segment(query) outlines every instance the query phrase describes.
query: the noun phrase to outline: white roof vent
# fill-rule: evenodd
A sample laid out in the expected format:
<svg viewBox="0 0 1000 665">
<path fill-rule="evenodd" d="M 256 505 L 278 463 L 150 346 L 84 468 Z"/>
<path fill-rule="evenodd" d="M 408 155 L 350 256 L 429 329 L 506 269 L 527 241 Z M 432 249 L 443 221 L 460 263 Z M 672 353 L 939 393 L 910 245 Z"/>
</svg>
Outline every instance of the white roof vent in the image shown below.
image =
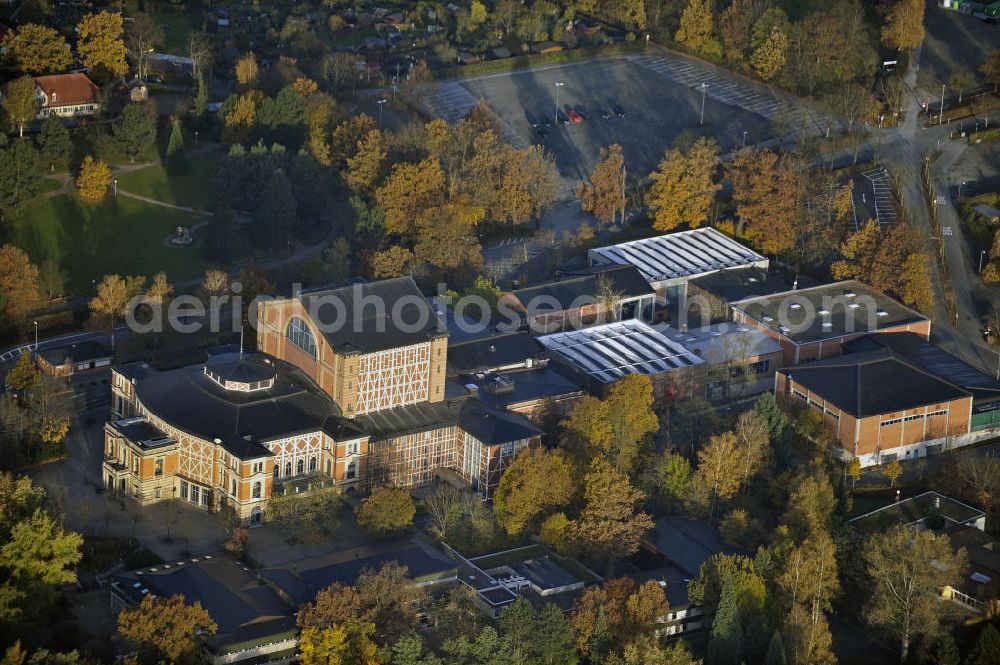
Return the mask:
<svg viewBox="0 0 1000 665">
<path fill-rule="evenodd" d="M 880 317 L 884 317 L 888 316 L 888 312 L 887 312 L 883 310 L 878 310 L 877 312 L 877 316 Z"/>
<path fill-rule="evenodd" d="M 856 293 L 852 291 L 849 291 L 844 294 L 847 298 L 854 298 L 856 295 Z"/>
<path fill-rule="evenodd" d="M 790 308 L 795 310 L 803 308 L 802 307 L 802 305 L 798 303 L 792 303 L 791 305 L 790 303 Z"/>
<path fill-rule="evenodd" d="M 790 330 L 786 327 L 784 326 L 779 326 L 779 331 L 783 333 L 788 333 L 789 331 Z"/>
<path fill-rule="evenodd" d="M 773 317 L 766 315 L 765 314 L 762 318 L 763 321 L 769 323 L 774 321 Z"/>
<path fill-rule="evenodd" d="M 832 322 L 824 322 L 823 321 L 822 326 L 824 329 L 828 329 L 832 328 Z"/>
<path fill-rule="evenodd" d="M 824 309 L 820 309 L 817 313 L 818 315 L 825 316 L 830 314 L 829 310 Z"/>
<path fill-rule="evenodd" d="M 857 309 L 861 306 L 857 303 L 850 303 L 849 306 L 849 308 L 853 309 Z"/>
</svg>

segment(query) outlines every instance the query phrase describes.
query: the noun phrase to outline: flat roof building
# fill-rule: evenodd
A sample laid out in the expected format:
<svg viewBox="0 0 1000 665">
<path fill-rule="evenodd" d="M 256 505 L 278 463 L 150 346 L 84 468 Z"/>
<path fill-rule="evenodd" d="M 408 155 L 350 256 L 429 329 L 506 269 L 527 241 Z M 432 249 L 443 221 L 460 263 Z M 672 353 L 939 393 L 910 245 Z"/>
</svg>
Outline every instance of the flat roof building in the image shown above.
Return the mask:
<svg viewBox="0 0 1000 665">
<path fill-rule="evenodd" d="M 785 351 L 784 364 L 789 365 L 840 355 L 843 344 L 860 336 L 876 332 L 912 332 L 929 340 L 931 322 L 927 317 L 884 294 L 856 280 L 848 280 L 821 286 L 778 293 L 770 296 L 749 298 L 731 303 L 734 321 L 754 327 L 777 339 Z"/>
<path fill-rule="evenodd" d="M 723 270 L 751 267 L 766 270 L 770 264 L 768 259 L 711 227 L 704 227 L 621 243 L 589 250 L 588 259 L 592 266 L 615 264 L 635 266 L 661 298 L 660 304 L 668 304 L 681 312 L 686 308 L 687 284 L 690 280 Z"/>
</svg>

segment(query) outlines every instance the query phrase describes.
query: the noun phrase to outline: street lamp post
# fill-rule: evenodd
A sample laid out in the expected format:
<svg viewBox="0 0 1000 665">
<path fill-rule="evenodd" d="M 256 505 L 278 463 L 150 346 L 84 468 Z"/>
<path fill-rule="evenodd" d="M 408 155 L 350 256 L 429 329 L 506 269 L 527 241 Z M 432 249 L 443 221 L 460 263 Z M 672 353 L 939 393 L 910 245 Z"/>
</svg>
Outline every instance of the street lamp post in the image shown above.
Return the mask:
<svg viewBox="0 0 1000 665">
<path fill-rule="evenodd" d="M 558 125 L 559 121 L 559 113 L 560 107 L 559 102 L 560 88 L 564 86 L 564 82 L 557 81 L 554 83 L 556 90 L 555 118 L 555 121 Z"/>
<path fill-rule="evenodd" d="M 198 130 L 195 130 L 194 135 L 195 133 L 195 148 L 197 151 L 198 147 L 199 139 L 199 134 Z"/>
<path fill-rule="evenodd" d="M 746 144 L 747 134 L 748 136 L 748 130 L 743 130 L 742 141 L 742 143 L 741 148 L 745 148 Z"/>
<path fill-rule="evenodd" d="M 35 335 L 35 340 L 34 349 L 37 353 L 38 345 L 38 320 L 34 321 L 33 320 Z"/>
<path fill-rule="evenodd" d="M 704 125 L 704 120 L 705 104 L 708 84 L 704 82 L 700 86 L 703 94 L 702 99 L 700 119 L 700 125 Z"/>
<path fill-rule="evenodd" d="M 116 198 L 117 194 L 117 178 L 113 178 L 113 189 L 114 195 Z"/>
<path fill-rule="evenodd" d="M 382 114 L 384 105 L 388 100 L 382 99 L 383 100 L 378 100 L 377 104 L 379 105 L 379 130 L 382 126 Z"/>
<path fill-rule="evenodd" d="M 979 268 L 978 272 L 982 274 L 983 264 L 983 259 L 986 253 L 986 250 L 981 250 L 981 251 L 979 259 Z"/>
<path fill-rule="evenodd" d="M 939 125 L 943 124 L 943 108 L 945 91 L 946 85 L 942 83 L 942 89 L 940 106 L 939 115 Z"/>
</svg>

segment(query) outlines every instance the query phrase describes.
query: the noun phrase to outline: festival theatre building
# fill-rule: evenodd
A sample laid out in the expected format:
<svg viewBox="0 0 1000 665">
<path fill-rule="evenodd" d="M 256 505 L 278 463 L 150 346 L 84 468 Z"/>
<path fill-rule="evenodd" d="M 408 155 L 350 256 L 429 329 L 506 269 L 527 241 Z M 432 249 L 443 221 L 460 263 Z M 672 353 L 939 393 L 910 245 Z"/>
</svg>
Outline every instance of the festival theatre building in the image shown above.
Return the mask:
<svg viewBox="0 0 1000 665">
<path fill-rule="evenodd" d="M 404 486 L 428 484 L 443 470 L 459 475 L 485 498 L 495 486 L 503 469 L 519 450 L 539 443 L 542 431 L 523 416 L 477 399 L 477 394 L 445 395 L 448 339 L 429 304 L 409 277 L 298 295 L 259 303 L 257 352 L 212 355 L 202 364 L 159 372 L 141 363 L 113 368 L 112 416 L 105 427 L 104 481 L 107 489 L 147 504 L 173 497 L 209 510 L 233 509 L 244 521 L 259 522 L 271 495 L 337 485 L 347 488 L 383 483 Z"/>
</svg>

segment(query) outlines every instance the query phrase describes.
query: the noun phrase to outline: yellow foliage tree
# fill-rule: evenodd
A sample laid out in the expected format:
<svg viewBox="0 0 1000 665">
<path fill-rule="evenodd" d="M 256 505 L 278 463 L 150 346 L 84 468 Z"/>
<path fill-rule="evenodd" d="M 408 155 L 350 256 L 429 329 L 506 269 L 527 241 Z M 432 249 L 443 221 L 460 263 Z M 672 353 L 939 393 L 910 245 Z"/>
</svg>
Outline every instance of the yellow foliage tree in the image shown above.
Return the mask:
<svg viewBox="0 0 1000 665">
<path fill-rule="evenodd" d="M 111 184 L 112 178 L 112 170 L 104 160 L 95 160 L 89 155 L 84 158 L 76 183 L 80 196 L 85 200 L 93 202 L 101 201 L 105 196 Z"/>
<path fill-rule="evenodd" d="M 699 138 L 687 151 L 675 148 L 668 151 L 656 171 L 651 174 L 652 183 L 647 201 L 654 214 L 653 227 L 659 231 L 670 231 L 683 224 L 687 224 L 693 228 L 700 226 L 707 219 L 717 192 L 721 186 L 715 179 L 715 173 L 719 163 L 718 145 L 713 138 Z"/>
<path fill-rule="evenodd" d="M 614 223 L 619 213 L 624 223 L 626 171 L 621 145 L 615 144 L 601 148 L 599 161 L 591 174 L 589 183 L 582 183 L 576 192 L 581 201 L 582 209 L 595 215 L 603 223 Z"/>
<path fill-rule="evenodd" d="M 759 76 L 764 80 L 769 81 L 775 78 L 786 65 L 786 53 L 788 46 L 787 36 L 777 26 L 771 34 L 754 52 L 751 58 L 751 64 Z"/>
<path fill-rule="evenodd" d="M 123 14 L 107 11 L 101 12 L 85 15 L 81 20 L 77 28 L 78 36 L 77 48 L 83 59 L 84 64 L 91 69 L 98 68 L 103 69 L 115 76 L 122 76 L 129 70 L 126 58 L 126 49 L 123 39 Z"/>
<path fill-rule="evenodd" d="M 12 244 L 0 245 L 0 306 L 7 317 L 15 318 L 23 315 L 40 303 L 39 290 L 39 269 L 31 263 L 27 254 L 20 248 Z"/>
<path fill-rule="evenodd" d="M 901 279 L 902 283 L 900 296 L 906 304 L 913 306 L 919 311 L 927 315 L 931 314 L 936 300 L 928 266 L 931 260 L 919 252 L 913 252 L 906 260 L 904 264 Z"/>
<path fill-rule="evenodd" d="M 357 150 L 353 157 L 347 158 L 347 171 L 344 176 L 346 182 L 353 190 L 365 192 L 370 191 L 381 178 L 385 169 L 388 154 L 383 145 L 383 136 L 381 131 L 377 129 L 371 129 L 357 144 Z"/>
<path fill-rule="evenodd" d="M 252 88 L 258 78 L 259 67 L 255 56 L 251 51 L 237 61 L 235 68 L 236 79 L 240 86 L 246 89 Z"/>
<path fill-rule="evenodd" d="M 917 47 L 924 38 L 924 30 L 923 23 L 925 8 L 925 0 L 896 0 L 889 11 L 883 23 L 881 34 L 883 43 L 890 48 L 909 51 Z"/>
<path fill-rule="evenodd" d="M 379 665 L 377 647 L 371 638 L 375 631 L 375 625 L 369 622 L 347 617 L 343 622 L 321 627 L 310 626 L 302 630 L 300 638 L 300 662 L 304 665 Z"/>
<path fill-rule="evenodd" d="M 399 163 L 394 165 L 391 174 L 376 192 L 376 199 L 385 211 L 386 232 L 408 236 L 412 236 L 416 230 L 417 217 L 421 212 L 443 203 L 445 194 L 445 183 L 444 174 L 437 159 L 428 158 L 418 163 Z"/>
<path fill-rule="evenodd" d="M 34 75 L 65 70 L 72 62 L 72 56 L 63 37 L 54 28 L 44 25 L 28 23 L 8 32 L 2 43 L 5 58 L 12 61 L 15 66 L 25 73 Z"/>
<path fill-rule="evenodd" d="M 722 57 L 722 48 L 714 33 L 714 25 L 713 4 L 712 0 L 691 0 L 683 12 L 680 19 L 679 27 L 675 35 L 675 40 L 693 52 L 712 57 Z"/>
</svg>

